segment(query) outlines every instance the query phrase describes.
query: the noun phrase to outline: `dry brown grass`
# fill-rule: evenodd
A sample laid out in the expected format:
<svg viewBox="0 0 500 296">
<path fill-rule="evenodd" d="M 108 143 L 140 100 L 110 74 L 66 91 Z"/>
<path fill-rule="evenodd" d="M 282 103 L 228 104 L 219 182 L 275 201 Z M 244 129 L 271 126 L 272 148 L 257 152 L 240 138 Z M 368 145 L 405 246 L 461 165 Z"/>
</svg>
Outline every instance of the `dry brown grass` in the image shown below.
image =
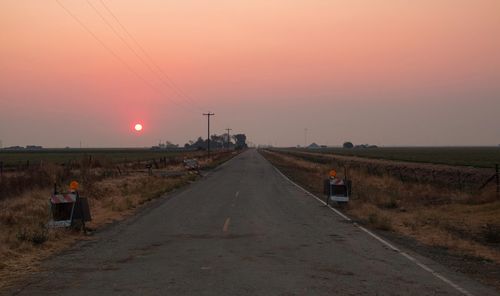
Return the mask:
<svg viewBox="0 0 500 296">
<path fill-rule="evenodd" d="M 315 152 L 309 152 L 293 149 L 281 149 L 276 151 L 282 154 L 298 157 L 311 162 L 322 164 L 328 164 L 337 167 L 347 167 L 357 171 L 361 171 L 371 175 L 382 176 L 386 175 L 396 179 L 403 183 L 416 183 L 427 184 L 444 188 L 448 188 L 462 191 L 473 192 L 490 177 L 495 172 L 490 168 L 483 168 L 465 167 L 428 163 L 420 163 L 360 157 L 340 155 L 338 154 L 327 154 Z"/>
<path fill-rule="evenodd" d="M 0 279 L 0 287 L 8 283 L 27 271 L 36 270 L 38 261 L 66 247 L 77 240 L 88 239 L 82 232 L 60 229 L 48 229 L 45 225 L 49 219 L 48 204 L 51 189 L 28 192 L 17 198 L 0 201 L 0 225 L 0 236 L 2 243 L 0 247 Z M 101 226 L 121 219 L 132 214 L 139 206 L 189 182 L 195 179 L 195 175 L 188 175 L 176 178 L 167 178 L 152 176 L 137 175 L 120 178 L 108 179 L 94 183 L 91 190 L 82 189 L 83 195 L 91 197 L 89 201 L 93 220 L 86 225 L 91 229 L 95 229 Z"/>
<path fill-rule="evenodd" d="M 49 198 L 53 188 L 47 187 L 30 190 L 11 198 L 0 200 L 0 289 L 11 284 L 25 274 L 37 269 L 40 261 L 54 253 L 64 249 L 81 239 L 93 239 L 78 231 L 62 229 L 49 229 L 45 226 L 49 220 Z M 115 174 L 108 177 L 95 177 L 90 174 L 102 175 L 102 169 L 87 170 L 84 175 L 78 172 L 84 180 L 81 184 L 80 194 L 88 198 L 93 220 L 85 225 L 90 229 L 96 229 L 104 225 L 124 218 L 132 214 L 142 205 L 170 191 L 183 186 L 195 180 L 199 175 L 192 173 L 187 173 L 178 177 L 162 177 L 157 175 L 149 176 L 146 170 L 139 170 L 135 169 L 124 173 L 119 177 Z M 233 156 L 233 153 L 220 153 L 214 155 L 211 159 L 201 158 L 202 168 L 217 165 Z M 176 163 L 163 169 L 169 171 L 182 171 L 183 167 Z"/>
<path fill-rule="evenodd" d="M 344 209 L 348 214 L 362 223 L 374 228 L 387 231 L 392 231 L 412 238 L 424 244 L 448 249 L 451 253 L 478 257 L 500 263 L 500 201 L 496 199 L 494 192 L 490 190 L 477 194 L 473 194 L 446 187 L 439 187 L 431 184 L 412 182 L 403 182 L 398 178 L 387 175 L 370 174 L 364 169 L 350 168 L 348 177 L 353 180 L 352 200 Z M 328 164 L 323 164 L 306 160 L 292 155 L 267 150 L 262 153 L 274 164 L 299 183 L 318 195 L 322 195 L 322 181 L 332 167 Z"/>
</svg>

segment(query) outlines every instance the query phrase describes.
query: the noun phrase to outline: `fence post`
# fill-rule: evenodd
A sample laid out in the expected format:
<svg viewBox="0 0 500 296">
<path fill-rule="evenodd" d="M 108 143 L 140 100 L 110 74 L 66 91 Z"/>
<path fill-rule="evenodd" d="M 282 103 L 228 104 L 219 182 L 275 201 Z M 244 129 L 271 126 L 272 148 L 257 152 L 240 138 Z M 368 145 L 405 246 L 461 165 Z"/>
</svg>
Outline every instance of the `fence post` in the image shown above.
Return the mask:
<svg viewBox="0 0 500 296">
<path fill-rule="evenodd" d="M 496 190 L 497 198 L 500 197 L 500 183 L 499 168 L 499 164 L 496 164 L 495 167 L 496 183 Z"/>
<path fill-rule="evenodd" d="M 463 187 L 462 181 L 461 174 L 461 173 L 462 172 L 458 171 L 457 174 L 458 179 L 457 179 L 460 191 L 461 190 L 465 189 Z"/>
</svg>

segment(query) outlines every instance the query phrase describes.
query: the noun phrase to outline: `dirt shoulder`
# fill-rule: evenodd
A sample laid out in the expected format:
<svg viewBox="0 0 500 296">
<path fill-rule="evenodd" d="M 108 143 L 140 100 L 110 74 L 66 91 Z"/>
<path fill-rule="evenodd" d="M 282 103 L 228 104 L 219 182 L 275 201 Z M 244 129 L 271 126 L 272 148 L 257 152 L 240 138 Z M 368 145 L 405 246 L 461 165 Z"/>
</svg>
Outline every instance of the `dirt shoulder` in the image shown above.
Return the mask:
<svg viewBox="0 0 500 296">
<path fill-rule="evenodd" d="M 335 161 L 325 161 L 321 155 L 295 154 L 273 150 L 260 150 L 264 156 L 290 178 L 318 196 L 323 196 L 323 180 L 330 169 L 335 168 L 343 175 L 342 165 L 349 166 L 349 177 L 353 182 L 353 190 L 350 203 L 340 209 L 358 222 L 378 232 L 389 239 L 411 250 L 437 261 L 455 271 L 461 272 L 481 282 L 493 286 L 500 291 L 500 201 L 496 199 L 494 192 L 487 191 L 478 196 L 452 187 L 445 187 L 427 183 L 405 180 L 393 176 L 389 173 L 379 173 L 375 170 L 359 163 L 355 165 L 342 159 L 340 164 Z M 385 161 L 369 160 L 377 164 L 400 165 Z M 353 161 L 359 161 L 355 157 Z"/>
</svg>

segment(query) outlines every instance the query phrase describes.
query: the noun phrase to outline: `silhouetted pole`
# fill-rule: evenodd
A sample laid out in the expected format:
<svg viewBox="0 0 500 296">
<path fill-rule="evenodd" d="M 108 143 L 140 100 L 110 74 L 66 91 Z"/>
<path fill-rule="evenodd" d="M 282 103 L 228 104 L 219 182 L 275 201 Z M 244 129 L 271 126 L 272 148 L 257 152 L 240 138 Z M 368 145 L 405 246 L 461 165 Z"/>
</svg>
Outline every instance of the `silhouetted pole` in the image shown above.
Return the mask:
<svg viewBox="0 0 500 296">
<path fill-rule="evenodd" d="M 212 113 L 209 112 L 202 115 L 207 116 L 208 121 L 208 125 L 207 140 L 207 152 L 209 158 L 210 156 L 210 117 L 215 115 L 216 114 Z"/>
<path fill-rule="evenodd" d="M 230 148 L 230 131 L 233 130 L 229 128 L 225 129 L 227 130 L 227 134 L 228 140 L 227 145 L 228 151 Z"/>
<path fill-rule="evenodd" d="M 497 199 L 500 195 L 500 179 L 499 164 L 497 164 L 495 165 L 496 181 L 496 189 Z"/>
</svg>

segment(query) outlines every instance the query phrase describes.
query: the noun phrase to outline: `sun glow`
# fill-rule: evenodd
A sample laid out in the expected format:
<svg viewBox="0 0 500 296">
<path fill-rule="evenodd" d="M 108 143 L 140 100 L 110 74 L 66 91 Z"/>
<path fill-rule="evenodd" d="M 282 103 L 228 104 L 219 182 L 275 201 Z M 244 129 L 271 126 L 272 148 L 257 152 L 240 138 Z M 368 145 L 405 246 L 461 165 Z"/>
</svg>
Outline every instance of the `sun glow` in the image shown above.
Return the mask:
<svg viewBox="0 0 500 296">
<path fill-rule="evenodd" d="M 134 126 L 135 131 L 140 132 L 141 132 L 143 128 L 142 124 L 138 123 Z"/>
</svg>

